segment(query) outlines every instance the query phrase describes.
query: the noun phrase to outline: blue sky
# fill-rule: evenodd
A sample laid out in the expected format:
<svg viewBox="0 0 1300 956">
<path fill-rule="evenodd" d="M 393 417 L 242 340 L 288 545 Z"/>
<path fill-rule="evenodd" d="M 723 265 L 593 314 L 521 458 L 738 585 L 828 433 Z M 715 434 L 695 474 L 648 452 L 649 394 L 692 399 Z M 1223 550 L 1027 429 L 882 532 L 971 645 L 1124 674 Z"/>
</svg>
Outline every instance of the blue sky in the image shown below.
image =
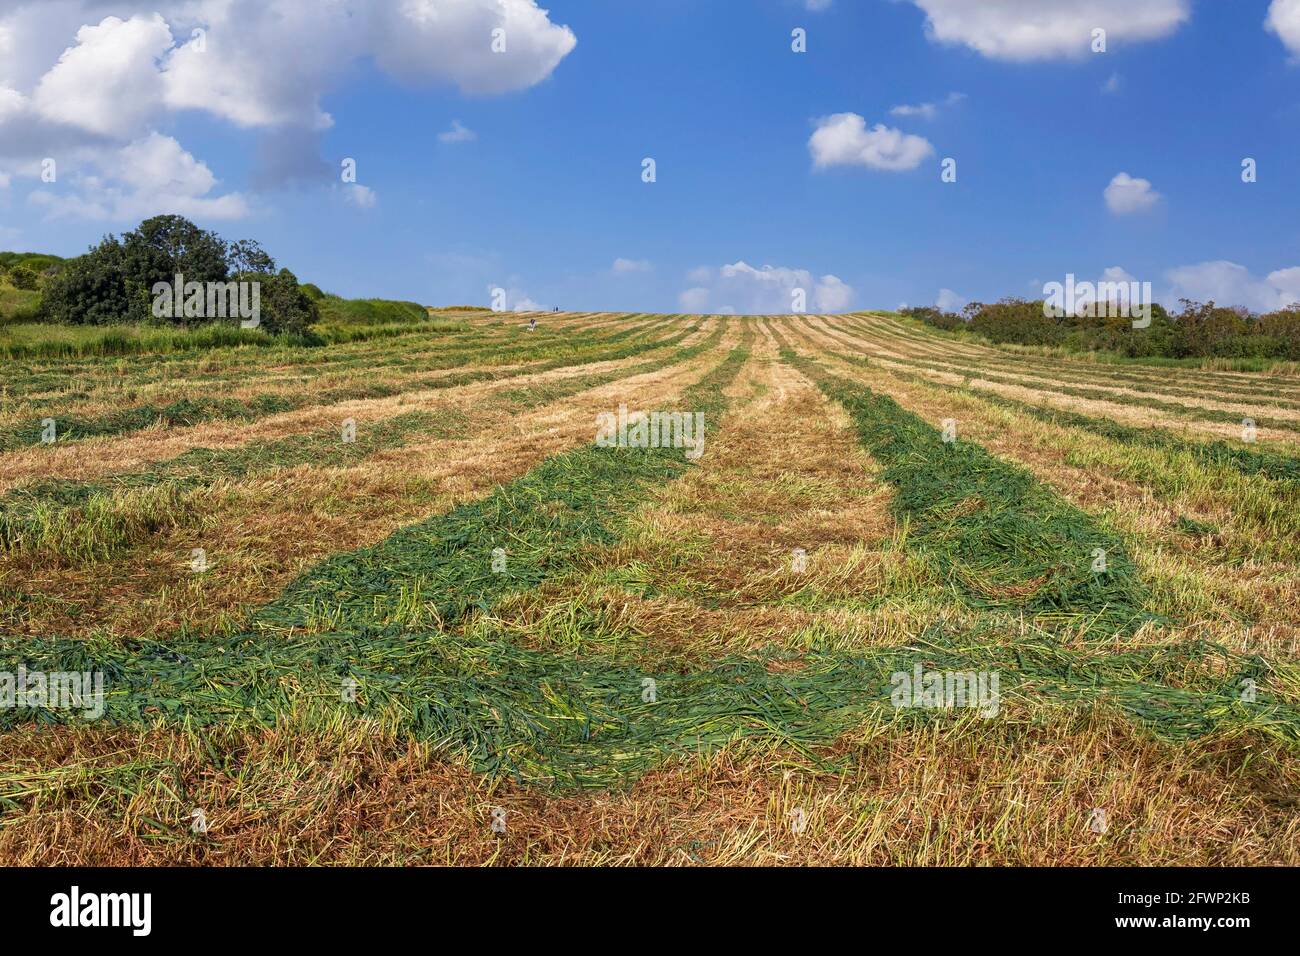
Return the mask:
<svg viewBox="0 0 1300 956">
<path fill-rule="evenodd" d="M 866 308 L 1040 294 L 1043 282 L 1123 274 L 1152 284 L 1161 299 L 1183 294 L 1269 308 L 1300 297 L 1300 0 L 996 0 L 976 5 L 960 0 L 657 0 L 653 3 L 551 0 L 544 15 L 524 0 L 426 0 L 437 22 L 403 23 L 399 3 L 387 21 L 353 7 L 347 23 L 312 13 L 317 4 L 272 0 L 219 14 L 219 3 L 61 1 L 0 4 L 0 158 L 0 246 L 71 254 L 152 212 L 180 211 L 229 237 L 255 237 L 300 277 L 342 294 L 487 304 L 491 287 L 506 288 L 509 303 L 579 310 L 786 311 L 791 288 L 808 286 L 809 309 Z M 267 7 L 295 28 L 270 44 Z M 57 182 L 41 181 L 39 160 L 60 158 Z M 506 24 L 506 53 L 489 50 L 494 23 Z M 201 56 L 182 49 L 196 28 L 207 32 Z M 1107 30 L 1105 53 L 1093 53 L 1090 24 Z M 340 161 L 356 159 L 356 184 L 340 182 Z M 1258 182 L 1242 183 L 1244 157 L 1258 160 Z M 940 181 L 942 159 L 956 159 L 957 182 Z M 806 29 L 807 53 L 792 52 L 792 29 Z M 655 159 L 656 182 L 642 182 L 642 158 Z M 1122 173 L 1137 185 L 1107 188 Z"/>
</svg>

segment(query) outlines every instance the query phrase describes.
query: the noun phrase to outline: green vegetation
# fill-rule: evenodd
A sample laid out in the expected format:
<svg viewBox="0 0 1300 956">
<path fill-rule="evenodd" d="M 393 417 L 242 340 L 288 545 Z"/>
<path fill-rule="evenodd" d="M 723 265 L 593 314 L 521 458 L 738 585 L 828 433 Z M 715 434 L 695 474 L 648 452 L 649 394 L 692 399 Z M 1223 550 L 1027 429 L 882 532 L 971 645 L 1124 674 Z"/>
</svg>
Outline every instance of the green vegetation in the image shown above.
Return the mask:
<svg viewBox="0 0 1300 956">
<path fill-rule="evenodd" d="M 863 444 L 884 467 L 880 477 L 896 487 L 892 511 L 908 527 L 909 541 L 937 562 L 956 591 L 975 606 L 1027 613 L 1040 623 L 1077 629 L 1104 638 L 1131 631 L 1151 616 L 1144 610 L 1150 598 L 1125 550 L 1123 542 L 1088 515 L 1063 500 L 1024 469 L 992 456 L 981 446 L 956 436 L 946 442 L 939 430 L 899 406 L 893 399 L 829 374 L 814 363 L 786 350 L 782 356 L 810 376 L 849 412 Z"/>
<path fill-rule="evenodd" d="M 10 283 L 16 290 L 29 292 L 36 291 L 39 287 L 40 278 L 37 272 L 25 265 L 17 265 L 8 270 L 8 279 Z"/>
<path fill-rule="evenodd" d="M 59 442 L 131 433 L 160 424 L 184 427 L 215 420 L 250 421 L 305 407 L 355 400 L 392 397 L 416 389 L 438 390 L 484 381 L 511 378 L 566 367 L 627 358 L 652 350 L 674 347 L 696 330 L 696 324 L 674 335 L 655 339 L 647 330 L 627 329 L 582 341 L 539 335 L 509 351 L 500 346 L 477 343 L 468 346 L 438 348 L 431 358 L 416 354 L 404 363 L 425 372 L 471 365 L 519 363 L 516 369 L 500 370 L 490 367 L 458 372 L 378 381 L 370 378 L 289 391 L 268 391 L 245 399 L 185 398 L 164 404 L 148 402 L 93 415 L 66 413 L 57 417 Z M 45 412 L 27 421 L 0 428 L 0 450 L 31 446 L 39 442 Z M 321 372 L 366 364 L 364 356 L 329 363 Z M 284 346 L 295 344 L 284 336 L 273 338 L 263 335 L 265 340 L 254 344 Z M 418 331 L 448 331 L 438 323 L 423 324 Z M 287 348 L 276 348 L 273 361 L 287 362 Z M 390 370 L 403 363 L 389 362 Z M 209 331 L 221 335 L 220 327 Z"/>
<path fill-rule="evenodd" d="M 378 325 L 391 324 L 396 325 L 430 321 L 428 312 L 424 306 L 414 302 L 374 299 L 360 299 L 348 300 L 332 294 L 323 294 L 318 297 L 320 316 L 319 321 L 322 326 L 341 325 Z"/>
<path fill-rule="evenodd" d="M 262 347 L 292 344 L 307 346 L 313 343 L 310 335 L 274 336 L 262 329 L 244 329 L 233 323 L 212 324 L 189 329 L 176 329 L 145 325 L 75 326 L 39 323 L 0 325 L 0 358 L 26 360 L 124 356 L 151 353 L 181 352 L 240 346 Z"/>
<path fill-rule="evenodd" d="M 233 320 L 228 314 L 214 315 L 203 288 L 212 283 L 257 283 L 260 288 L 260 328 L 272 333 L 304 334 L 318 317 L 316 302 L 299 288 L 296 277 L 286 269 L 276 270 L 276 261 L 251 239 L 228 242 L 179 216 L 167 215 L 144 220 L 136 230 L 125 233 L 120 240 L 110 234 L 83 256 L 68 261 L 46 283 L 40 311 L 45 322 L 97 325 L 161 322 L 177 327 L 190 327 L 211 322 Z M 181 275 L 187 287 L 182 314 L 174 314 L 170 292 L 160 296 L 154 286 L 173 283 Z M 196 282 L 202 303 L 191 303 L 189 285 Z"/>
<path fill-rule="evenodd" d="M 0 282 L 0 338 L 6 334 L 8 324 L 32 322 L 37 319 L 40 305 L 40 293 L 36 291 L 27 291 L 15 289 Z"/>
<path fill-rule="evenodd" d="M 992 304 L 972 302 L 958 314 L 929 307 L 905 309 L 900 313 L 944 332 L 965 332 L 991 343 L 1055 347 L 1074 352 L 1100 352 L 1141 359 L 1191 359 L 1224 358 L 1247 360 L 1300 360 L 1300 304 L 1262 315 L 1238 309 L 1183 300 L 1180 313 L 1171 313 L 1154 303 L 1149 328 L 1134 328 L 1131 319 L 1088 314 L 1049 316 L 1042 300 L 1008 298 Z"/>
<path fill-rule="evenodd" d="M 1216 420 L 1191 409 L 1198 394 L 1245 405 L 1263 421 L 1284 420 L 1300 407 L 1295 376 L 1114 369 L 984 348 L 945 349 L 944 333 L 883 317 L 562 316 L 525 332 L 519 318 L 369 302 L 352 307 L 304 286 L 323 313 L 355 315 L 315 326 L 324 348 L 273 335 L 258 347 L 8 362 L 0 430 L 5 476 L 0 505 L 0 671 L 98 671 L 106 693 L 102 720 L 65 705 L 0 707 L 0 853 L 27 863 L 677 862 L 687 840 L 717 840 L 701 863 L 1295 863 L 1293 800 L 1300 749 L 1300 667 L 1296 667 L 1295 448 L 1262 429 L 1257 443 L 1195 439 Z M 593 415 L 618 406 L 706 412 L 709 448 L 697 463 L 678 450 L 595 447 Z M 975 675 L 998 696 L 970 703 L 891 700 L 897 678 L 917 670 Z M 1064 399 L 1057 386 L 1151 395 L 1164 429 L 1145 429 L 1131 409 Z M 79 447 L 30 447 L 46 414 Z M 184 428 L 205 421 L 253 422 L 287 408 L 303 411 L 254 427 Z M 1111 827 L 1098 835 L 1083 817 L 1104 806 Z M 1188 408 L 1186 434 L 1171 425 L 1166 405 Z M 213 827 L 194 834 L 187 815 L 201 806 Z M 498 806 L 511 814 L 507 835 L 488 828 Z M 355 441 L 340 442 L 337 423 L 355 418 Z M 945 418 L 957 421 L 956 442 L 938 432 Z M 341 410 L 349 396 L 382 400 Z"/>
<path fill-rule="evenodd" d="M 1268 451 L 1242 447 L 1222 441 L 1195 441 L 1161 428 L 1142 428 L 1128 425 L 1106 418 L 1036 405 L 1007 398 L 988 391 L 971 389 L 985 402 L 1013 409 L 1052 424 L 1085 430 L 1125 445 L 1163 450 L 1172 453 L 1185 454 L 1204 464 L 1233 469 L 1247 476 L 1260 476 L 1271 479 L 1300 482 L 1300 459 Z M 1300 496 L 1300 484 L 1295 492 Z"/>
<path fill-rule="evenodd" d="M 1005 675 L 1001 694 L 1012 699 L 1043 698 L 1082 708 L 1106 706 L 1127 714 L 1166 740 L 1186 740 L 1224 728 L 1300 742 L 1300 709 L 1266 694 L 1242 702 L 1237 684 L 1266 676 L 1265 664 L 1198 641 L 1158 648 L 1070 648 L 1034 628 L 1009 631 L 990 622 L 960 635 L 936 625 L 906 644 L 849 654 L 768 650 L 746 656 L 730 655 L 703 669 L 649 672 L 620 650 L 585 656 L 523 648 L 488 618 L 470 629 L 463 625 L 508 595 L 573 573 L 591 548 L 617 540 L 629 509 L 691 466 L 672 449 L 600 449 L 590 446 L 547 460 L 486 498 L 403 529 L 377 546 L 331 558 L 295 582 L 255 616 L 256 630 L 223 638 L 185 639 L 166 643 L 0 639 L 0 652 L 38 670 L 101 671 L 107 675 L 107 719 L 123 724 L 170 722 L 195 730 L 220 724 L 274 726 L 291 713 L 300 726 L 327 726 L 343 717 L 363 718 L 466 758 L 479 772 L 560 787 L 621 787 L 668 758 L 715 750 L 742 738 L 777 741 L 800 749 L 830 742 L 851 729 L 892 721 L 902 729 L 943 720 L 935 711 L 890 706 L 891 675 L 924 660 L 930 669 L 995 670 Z M 899 460 L 919 453 L 949 481 L 965 477 L 987 491 L 989 480 L 1016 481 L 975 449 L 944 463 L 934 437 L 876 397 L 826 381 L 854 410 L 863 439 L 889 457 L 904 494 L 922 477 Z M 739 348 L 685 396 L 687 405 L 718 416 L 726 405 L 721 393 L 747 359 Z M 1079 519 L 1038 496 L 1033 504 L 1048 506 L 1047 528 L 1015 533 L 1021 545 Z M 974 550 L 1007 548 L 1004 522 L 979 522 L 983 543 L 967 538 Z M 28 710 L 0 714 L 5 723 L 77 719 L 66 712 Z M 1011 509 L 1012 525 L 1032 520 L 1011 494 L 989 494 L 989 510 Z M 506 572 L 491 570 L 493 546 L 506 549 Z M 805 752 L 805 760 L 831 769 L 835 761 Z M 1065 589 L 1086 603 L 1097 596 L 1077 587 Z M 647 680 L 655 683 L 654 699 L 644 696 Z M 1121 586 L 1112 597 L 1132 600 Z"/>
<path fill-rule="evenodd" d="M 64 261 L 56 256 L 32 253 L 0 252 L 0 330 L 5 324 L 35 321 L 39 312 L 41 284 L 58 271 Z"/>
<path fill-rule="evenodd" d="M 352 442 L 342 444 L 337 430 L 309 432 L 271 441 L 256 441 L 231 449 L 192 448 L 177 457 L 104 479 L 85 481 L 59 479 L 34 482 L 0 496 L 0 549 L 51 558 L 57 563 L 84 565 L 108 559 L 163 530 L 186 525 L 197 512 L 186 495 L 215 483 L 296 466 L 339 467 L 356 463 L 380 451 L 403 447 L 410 439 L 449 438 L 467 425 L 464 414 L 410 412 L 363 427 Z M 542 405 L 629 376 L 653 371 L 665 365 L 661 357 L 603 374 L 575 376 L 537 387 L 499 390 L 491 401 L 517 411 Z M 669 361 L 685 362 L 715 347 L 722 332 L 721 328 L 694 346 L 678 349 Z M 211 411 L 201 405 L 163 410 L 161 415 L 196 417 Z M 239 406 L 224 412 L 259 416 L 264 410 Z"/>
<path fill-rule="evenodd" d="M 237 346 L 334 345 L 401 336 L 416 331 L 467 331 L 470 325 L 458 314 L 486 311 L 469 306 L 430 310 L 416 302 L 375 299 L 349 300 L 324 292 L 314 284 L 300 284 L 252 240 L 227 242 L 179 217 L 160 215 L 119 239 L 110 236 L 83 256 L 70 260 L 34 253 L 0 253 L 0 358 L 39 359 L 122 356 L 188 351 Z M 172 283 L 178 273 L 188 282 L 258 282 L 261 320 L 257 328 L 242 328 L 237 315 L 217 316 L 155 315 L 154 282 Z"/>
</svg>

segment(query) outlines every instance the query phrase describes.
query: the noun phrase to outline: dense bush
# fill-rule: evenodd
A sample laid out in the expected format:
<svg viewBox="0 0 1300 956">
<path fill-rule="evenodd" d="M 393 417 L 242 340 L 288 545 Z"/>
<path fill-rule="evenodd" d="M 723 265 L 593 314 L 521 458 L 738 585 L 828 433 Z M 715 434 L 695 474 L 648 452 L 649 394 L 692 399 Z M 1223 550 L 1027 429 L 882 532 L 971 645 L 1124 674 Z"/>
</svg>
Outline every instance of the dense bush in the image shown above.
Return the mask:
<svg viewBox="0 0 1300 956">
<path fill-rule="evenodd" d="M 1053 346 L 1075 351 L 1109 352 L 1136 358 L 1201 358 L 1210 357 L 1300 360 L 1300 305 L 1264 315 L 1255 315 L 1246 310 L 1181 300 L 1182 311 L 1173 315 L 1157 303 L 1153 305 L 1150 327 L 1135 329 L 1130 318 L 1087 315 L 1053 317 L 1045 310 L 1043 301 L 1008 298 L 992 304 L 970 303 L 959 315 L 934 308 L 907 308 L 901 313 L 943 331 L 965 330 L 996 343 L 1010 343 L 1029 346 Z"/>
<path fill-rule="evenodd" d="M 26 291 L 33 291 L 38 289 L 40 282 L 39 275 L 27 265 L 16 265 L 8 271 L 8 279 L 15 289 Z"/>
<path fill-rule="evenodd" d="M 1300 305 L 1294 305 L 1286 309 L 1262 315 L 1259 319 L 1259 336 L 1270 341 L 1274 354 L 1279 354 L 1291 360 L 1300 361 Z"/>
<path fill-rule="evenodd" d="M 150 218 L 120 238 L 109 235 L 84 255 L 64 263 L 59 271 L 48 279 L 40 312 L 44 321 L 96 325 L 133 322 L 156 323 L 186 327 L 217 321 L 234 321 L 231 317 L 171 315 L 160 317 L 154 314 L 154 286 L 158 283 L 173 283 L 179 274 L 188 283 L 260 282 L 260 327 L 273 332 L 302 333 L 318 316 L 315 300 L 301 290 L 294 275 L 287 270 L 276 271 L 276 261 L 253 240 L 227 241 L 179 216 L 167 215 Z"/>
<path fill-rule="evenodd" d="M 100 325 L 122 322 L 128 318 L 128 286 L 122 246 L 114 237 L 108 237 L 85 255 L 70 261 L 60 273 L 50 281 L 41 305 L 41 316 L 45 321 L 78 324 Z"/>
<path fill-rule="evenodd" d="M 902 310 L 903 313 L 934 327 L 948 331 L 952 331 L 966 326 L 965 320 L 959 314 L 946 312 L 934 307 L 915 307 Z"/>
<path fill-rule="evenodd" d="M 241 277 L 256 279 L 261 282 L 261 327 L 270 333 L 303 335 L 308 332 L 310 326 L 318 320 L 319 312 L 316 302 L 299 284 L 294 274 L 286 268 L 273 275 L 255 273 L 241 274 Z"/>
</svg>

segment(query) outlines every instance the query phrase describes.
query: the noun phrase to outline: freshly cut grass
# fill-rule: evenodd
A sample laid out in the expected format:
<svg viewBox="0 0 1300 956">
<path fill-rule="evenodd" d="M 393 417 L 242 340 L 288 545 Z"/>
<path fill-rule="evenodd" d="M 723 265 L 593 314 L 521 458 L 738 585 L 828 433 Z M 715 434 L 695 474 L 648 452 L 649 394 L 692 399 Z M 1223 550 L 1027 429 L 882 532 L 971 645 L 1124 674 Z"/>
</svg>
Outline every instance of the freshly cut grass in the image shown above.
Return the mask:
<svg viewBox="0 0 1300 956">
<path fill-rule="evenodd" d="M 955 590 L 977 606 L 1020 612 L 1098 637 L 1130 632 L 1151 617 L 1144 609 L 1149 599 L 1121 540 L 1090 516 L 1062 500 L 1027 471 L 991 455 L 978 445 L 960 438 L 945 443 L 940 431 L 885 396 L 831 375 L 789 350 L 783 356 L 813 378 L 850 413 L 863 444 L 884 467 L 881 477 L 897 489 L 892 505 L 896 520 L 908 526 L 909 540 L 940 564 Z"/>
<path fill-rule="evenodd" d="M 237 481 L 224 480 L 192 494 L 198 513 L 182 527 L 165 531 L 107 562 L 64 570 L 38 554 L 12 554 L 0 560 L 0 578 L 27 583 L 25 592 L 0 587 L 0 628 L 31 635 L 103 633 L 164 639 L 173 634 L 235 633 L 246 626 L 247 612 L 272 600 L 295 576 L 333 554 L 376 543 L 409 523 L 489 494 L 495 484 L 512 480 L 549 456 L 592 440 L 594 415 L 627 400 L 638 407 L 661 408 L 677 390 L 693 381 L 705 364 L 697 359 L 624 377 L 521 414 L 516 403 L 501 402 L 490 382 L 454 396 L 409 396 L 346 410 L 358 420 L 358 440 L 379 422 L 412 408 L 440 416 L 443 409 L 463 410 L 469 422 L 465 432 L 446 438 L 416 434 L 365 459 L 338 467 L 300 467 L 252 472 Z M 241 448 L 229 439 L 244 431 L 264 437 L 283 435 L 285 427 L 214 430 L 215 450 Z M 195 546 L 207 548 L 217 564 L 217 572 L 194 575 L 188 565 Z M 601 365 L 595 379 L 640 368 L 641 364 Z M 329 413 L 300 416 L 304 427 L 316 430 Z M 531 381 L 587 378 L 569 369 Z M 173 440 L 169 447 L 184 447 L 183 440 Z"/>
<path fill-rule="evenodd" d="M 53 480 L 29 485 L 0 497 L 0 550 L 40 556 L 77 566 L 109 559 L 158 532 L 182 525 L 198 512 L 192 501 L 193 493 L 221 481 L 243 478 L 258 472 L 309 464 L 318 467 L 341 467 L 361 460 L 381 450 L 401 447 L 409 437 L 448 435 L 464 424 L 464 415 L 453 414 L 435 418 L 426 412 L 410 412 L 360 430 L 353 441 L 342 442 L 340 431 L 316 432 L 230 449 L 197 448 L 151 468 L 94 481 Z M 154 512 L 149 520 L 139 520 L 140 512 Z"/>
<path fill-rule="evenodd" d="M 1039 420 L 1062 426 L 1082 429 L 1128 446 L 1157 449 L 1174 454 L 1186 454 L 1202 464 L 1234 470 L 1244 475 L 1293 482 L 1300 482 L 1300 459 L 1282 454 L 1242 446 L 1223 441 L 1198 441 L 1186 438 L 1162 428 L 1140 428 L 1101 417 L 1060 409 L 1034 405 L 978 389 L 969 389 L 984 401 L 1031 415 Z"/>
<path fill-rule="evenodd" d="M 188 727 L 273 725 L 286 714 L 322 727 L 349 716 L 370 719 L 396 733 L 435 743 L 481 772 L 554 787 L 624 787 L 664 760 L 713 751 L 743 738 L 775 740 L 820 763 L 813 749 L 873 720 L 890 719 L 903 728 L 952 720 L 950 711 L 891 707 L 891 675 L 915 668 L 950 671 L 999 669 L 1004 706 L 1037 701 L 1068 709 L 1102 707 L 1130 717 L 1164 740 L 1187 740 L 1214 734 L 1237 738 L 1272 737 L 1293 746 L 1300 742 L 1300 707 L 1262 692 L 1250 704 L 1241 700 L 1240 681 L 1262 675 L 1262 664 L 1195 645 L 1099 654 L 1064 648 L 1051 637 L 1003 638 L 985 632 L 960 638 L 936 631 L 910 644 L 857 655 L 771 652 L 722 659 L 706 670 L 650 673 L 614 655 L 583 658 L 530 650 L 477 633 L 472 640 L 446 631 L 424 632 L 372 628 L 362 633 L 282 634 L 271 640 L 248 635 L 198 643 L 144 644 L 137 649 L 64 641 L 31 641 L 22 656 L 30 669 L 99 670 L 108 674 L 107 715 L 112 722 L 136 724 L 161 719 Z M 19 718 L 68 721 L 67 713 L 11 711 L 0 715 L 0 729 Z M 642 699 L 649 679 L 655 688 L 654 700 Z M 344 693 L 349 681 L 356 690 L 355 703 Z"/>
<path fill-rule="evenodd" d="M 116 435 L 160 425 L 185 427 L 216 419 L 247 421 L 291 410 L 308 401 L 306 397 L 296 400 L 288 396 L 264 395 L 248 400 L 214 398 L 180 400 L 164 406 L 144 405 L 90 418 L 68 415 L 55 418 L 57 440 L 63 442 L 95 437 Z M 39 445 L 44 427 L 43 418 L 21 426 L 0 431 L 0 450 L 9 450 Z"/>
<path fill-rule="evenodd" d="M 39 446 L 46 418 L 55 417 L 58 443 L 131 433 L 155 426 L 190 426 L 215 420 L 250 421 L 306 407 L 366 399 L 393 397 L 411 391 L 447 388 L 586 364 L 619 360 L 681 343 L 698 329 L 698 323 L 663 338 L 628 337 L 633 330 L 625 330 L 600 341 L 579 346 L 561 341 L 521 350 L 514 360 L 543 359 L 535 364 L 520 364 L 508 371 L 490 366 L 507 364 L 510 354 L 499 349 L 453 356 L 442 355 L 421 361 L 423 369 L 470 366 L 471 370 L 431 377 L 377 381 L 370 376 L 323 388 L 299 388 L 254 394 L 246 398 L 185 398 L 163 405 L 148 403 L 93 415 L 63 414 L 54 417 L 43 413 L 25 422 L 0 428 L 0 451 Z M 487 358 L 489 367 L 473 368 Z"/>
<path fill-rule="evenodd" d="M 591 446 L 550 459 L 481 502 L 463 506 L 450 513 L 404 529 L 373 548 L 334 557 L 292 585 L 278 601 L 256 614 L 255 623 L 264 629 L 303 629 L 360 630 L 391 623 L 412 627 L 459 623 L 473 608 L 486 607 L 501 594 L 532 587 L 571 562 L 574 550 L 609 541 L 608 510 L 621 494 L 633 496 L 644 483 L 669 480 L 684 467 L 683 455 L 636 449 L 601 449 Z M 498 573 L 492 570 L 494 550 L 500 548 L 508 570 Z"/>
<path fill-rule="evenodd" d="M 471 390 L 453 405 L 486 430 L 481 440 L 424 442 L 437 399 L 403 407 L 426 362 L 495 363 L 451 372 L 504 378 L 529 362 L 575 366 L 580 358 L 673 338 L 688 322 L 546 315 L 539 333 L 522 333 L 518 317 L 481 316 L 468 332 L 404 335 L 313 352 L 246 350 L 262 383 L 292 393 L 320 368 L 365 375 L 396 390 L 382 421 L 412 429 L 358 459 L 305 415 L 302 435 L 246 429 L 250 442 L 186 451 L 181 432 L 162 458 L 133 460 L 129 472 L 67 470 L 68 482 L 31 469 L 0 509 L 47 507 L 50 526 L 89 505 L 141 500 L 101 540 L 160 539 L 160 553 L 188 547 L 189 528 L 148 530 L 146 495 L 181 486 L 187 505 L 153 502 L 228 544 L 232 584 L 206 575 L 139 628 L 89 602 L 91 624 L 59 640 L 39 603 L 79 597 L 66 583 L 108 565 L 49 572 L 61 582 L 34 595 L 19 552 L 0 569 L 0 598 L 17 633 L 0 636 L 0 669 L 103 670 L 108 688 L 106 720 L 84 728 L 69 711 L 0 710 L 0 858 L 8 862 L 355 863 L 499 862 L 768 863 L 1296 863 L 1300 672 L 1280 636 L 1265 654 L 1226 651 L 1221 630 L 1152 619 L 1183 611 L 1165 596 L 1188 581 L 1208 608 L 1220 599 L 1201 582 L 1224 514 L 1186 507 L 1187 528 L 1148 552 L 1150 528 L 1097 501 L 1144 491 L 1137 483 L 1077 497 L 1071 483 L 1125 453 L 1182 478 L 1219 475 L 1228 490 L 1290 482 L 1068 424 L 1042 421 L 976 396 L 909 385 L 897 370 L 798 366 L 844 408 L 828 405 L 791 366 L 772 362 L 775 347 L 835 355 L 845 343 L 807 345 L 812 323 L 730 318 L 630 365 Z M 664 450 L 578 448 L 577 420 L 621 397 L 619 378 L 703 353 L 740 329 L 746 342 L 673 406 L 709 414 L 710 449 L 698 466 Z M 891 675 L 917 667 L 1000 674 L 1001 712 L 894 708 Z M 102 415 L 110 366 L 85 359 L 75 379 L 55 368 L 20 370 L 10 393 L 26 403 L 41 389 Z M 169 376 L 195 374 L 208 393 L 243 374 L 214 353 L 202 362 L 152 357 L 120 374 L 161 407 Z M 142 548 L 112 568 L 114 601 L 148 601 L 182 575 L 151 575 Z M 1097 535 L 1141 564 L 1089 591 L 1073 559 L 1089 571 Z M 1038 442 L 1076 429 L 1068 454 L 1093 454 L 1061 483 Z M 956 449 L 941 443 L 932 417 L 951 400 L 964 417 Z M 695 366 L 656 378 L 650 394 L 666 398 L 697 373 Z M 261 536 L 282 534 L 289 514 L 308 542 L 263 548 Z M 1107 807 L 1112 829 L 1102 838 L 1086 829 L 1090 807 Z M 221 589 L 230 620 L 212 627 L 210 589 Z M 70 527 L 46 537 L 46 546 L 77 554 Z M 187 813 L 208 808 L 212 833 L 192 835 Z M 488 811 L 509 808 L 509 834 L 492 834 Z M 786 567 L 792 546 L 809 549 L 802 576 Z M 275 516 L 255 510 L 268 494 L 286 499 Z M 791 836 L 789 814 L 806 810 L 807 832 Z M 569 403 L 570 389 L 601 383 L 600 393 Z M 831 428 L 787 427 L 793 414 Z M 495 546 L 505 549 L 505 572 L 491 570 Z M 65 449 L 88 454 L 109 440 Z"/>
<path fill-rule="evenodd" d="M 178 482 L 128 490 L 121 494 L 90 494 L 76 508 L 65 508 L 47 501 L 38 501 L 19 508 L 6 507 L 0 510 L 0 551 L 40 554 L 57 562 L 78 566 L 105 560 L 160 532 L 186 524 L 197 512 L 193 502 Z"/>
<path fill-rule="evenodd" d="M 53 479 L 31 483 L 0 496 L 0 551 L 15 551 L 77 565 L 108 559 L 141 540 L 148 530 L 174 527 L 198 513 L 194 507 L 176 507 L 176 521 L 169 524 L 132 523 L 133 534 L 117 534 L 117 525 L 96 526 L 112 534 L 97 542 L 93 526 L 72 532 L 91 515 L 122 510 L 113 500 L 114 495 L 170 484 L 173 498 L 225 481 L 302 465 L 324 468 L 352 465 L 380 451 L 401 448 L 411 439 L 428 440 L 464 434 L 471 423 L 468 415 L 457 407 L 436 413 L 413 411 L 361 427 L 351 442 L 343 443 L 337 429 L 318 431 L 226 449 L 195 448 L 142 469 L 95 480 Z M 494 393 L 486 406 L 506 405 L 514 410 L 531 409 L 602 385 L 662 368 L 663 360 L 652 360 L 598 374 L 575 376 L 535 386 Z M 696 345 L 679 348 L 671 360 L 684 364 L 714 347 L 724 333 L 721 325 Z"/>
<path fill-rule="evenodd" d="M 875 721 L 840 739 L 829 770 L 790 747 L 747 741 L 654 769 L 631 788 L 568 794 L 477 776 L 429 745 L 413 744 L 369 721 L 352 719 L 316 731 L 289 720 L 269 731 L 188 733 L 158 730 L 27 727 L 3 736 L 0 763 L 0 858 L 15 865 L 562 865 L 1031 865 L 1296 865 L 1300 860 L 1300 830 L 1293 799 L 1300 777 L 1281 745 L 1259 746 L 1245 762 L 1219 736 L 1168 744 L 1121 719 L 1094 711 L 1013 722 L 956 721 L 903 730 Z M 1095 807 L 1106 808 L 1110 827 L 1103 837 L 1089 831 L 1088 816 Z M 193 834 L 190 813 L 198 805 L 207 810 L 209 833 Z M 507 810 L 507 834 L 493 833 L 491 810 Z M 802 834 L 790 826 L 795 811 L 805 814 Z"/>
<path fill-rule="evenodd" d="M 682 449 L 625 449 L 588 446 L 550 459 L 483 500 L 402 530 L 375 547 L 333 558 L 290 586 L 280 600 L 256 614 L 255 623 L 262 628 L 348 629 L 395 623 L 411 627 L 459 623 L 473 608 L 485 608 L 502 594 L 534 587 L 560 568 L 570 566 L 574 552 L 610 540 L 609 522 L 621 499 L 634 500 L 647 485 L 677 477 L 686 466 Z M 687 406 L 706 413 L 721 408 L 720 388 L 736 374 L 747 353 L 737 349 L 683 399 Z M 491 569 L 497 548 L 505 558 L 506 572 Z"/>
</svg>

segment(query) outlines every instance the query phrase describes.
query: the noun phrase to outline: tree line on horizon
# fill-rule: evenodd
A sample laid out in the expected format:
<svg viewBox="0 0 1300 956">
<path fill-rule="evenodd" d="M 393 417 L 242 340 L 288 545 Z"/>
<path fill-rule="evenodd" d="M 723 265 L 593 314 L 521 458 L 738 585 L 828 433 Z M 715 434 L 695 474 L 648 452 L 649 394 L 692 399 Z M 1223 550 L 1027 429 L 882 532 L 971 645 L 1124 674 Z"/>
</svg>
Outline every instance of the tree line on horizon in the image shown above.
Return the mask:
<svg viewBox="0 0 1300 956">
<path fill-rule="evenodd" d="M 1180 299 L 1181 310 L 1174 313 L 1153 302 L 1149 328 L 1135 328 L 1129 317 L 1099 315 L 1097 310 L 1081 310 L 1081 314 L 1052 315 L 1044 300 L 1009 297 L 994 303 L 971 302 L 958 312 L 932 307 L 901 308 L 900 313 L 943 331 L 967 331 L 995 343 L 1058 347 L 1078 352 L 1109 352 L 1136 358 L 1247 358 L 1300 360 L 1300 302 L 1269 313 L 1258 314 L 1247 309 Z"/>
</svg>

